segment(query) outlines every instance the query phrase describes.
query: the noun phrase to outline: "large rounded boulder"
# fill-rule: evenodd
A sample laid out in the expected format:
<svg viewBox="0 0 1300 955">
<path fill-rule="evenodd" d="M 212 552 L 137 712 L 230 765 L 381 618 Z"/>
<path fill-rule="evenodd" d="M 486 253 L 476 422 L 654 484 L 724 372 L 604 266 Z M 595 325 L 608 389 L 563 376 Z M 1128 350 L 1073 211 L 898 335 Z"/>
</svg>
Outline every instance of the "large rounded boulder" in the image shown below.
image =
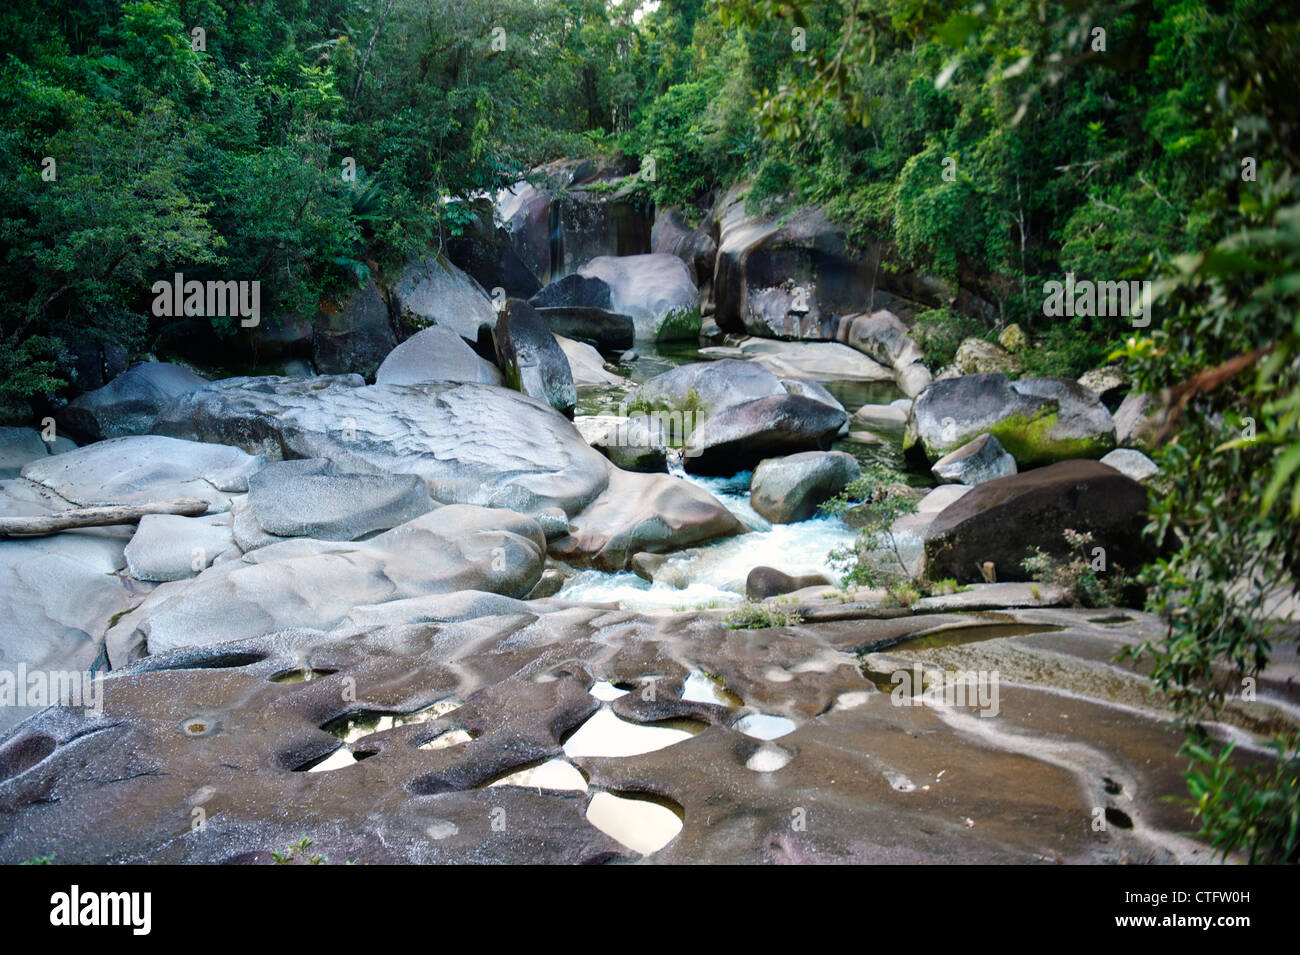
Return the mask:
<svg viewBox="0 0 1300 955">
<path fill-rule="evenodd" d="M 904 441 L 904 450 L 916 449 L 931 463 L 987 432 L 1023 467 L 1069 459 L 1099 457 L 1115 446 L 1115 425 L 1111 415 L 1095 394 L 1067 379 L 1033 378 L 1012 382 L 999 372 L 937 380 L 917 397 L 908 420 Z"/>
<path fill-rule="evenodd" d="M 1091 561 L 1098 555 L 1081 553 L 1064 539 L 1065 529 L 1093 535 L 1093 546 L 1102 548 L 1106 572 L 1136 572 L 1152 553 L 1141 535 L 1146 521 L 1147 492 L 1142 486 L 1112 468 L 1092 460 L 1073 460 L 979 484 L 939 513 L 929 527 L 925 547 L 928 570 L 933 579 L 950 577 L 962 582 L 976 582 L 983 579 L 980 567 L 992 562 L 998 581 L 1030 580 L 1021 564 L 1036 549 L 1060 559 L 1083 557 Z"/>
<path fill-rule="evenodd" d="M 567 417 L 573 418 L 576 405 L 576 390 L 567 357 L 547 325 L 534 308 L 525 301 L 514 299 L 509 301 L 493 335 L 498 364 L 504 372 L 508 386 L 545 402 Z"/>
<path fill-rule="evenodd" d="M 843 452 L 819 452 L 813 451 L 762 461 L 754 471 L 751 481 L 751 504 L 755 511 L 772 523 L 785 524 L 806 520 L 816 514 L 818 506 L 842 490 L 860 475 L 860 466 L 853 456 Z"/>
</svg>

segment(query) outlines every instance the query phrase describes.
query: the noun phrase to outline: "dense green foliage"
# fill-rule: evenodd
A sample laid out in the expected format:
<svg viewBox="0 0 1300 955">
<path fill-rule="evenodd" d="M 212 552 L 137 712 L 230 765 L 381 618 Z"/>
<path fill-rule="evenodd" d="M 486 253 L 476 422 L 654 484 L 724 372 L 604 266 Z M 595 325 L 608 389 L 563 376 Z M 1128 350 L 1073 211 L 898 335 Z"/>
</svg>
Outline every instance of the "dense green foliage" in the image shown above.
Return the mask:
<svg viewBox="0 0 1300 955">
<path fill-rule="evenodd" d="M 0 159 L 13 180 L 0 194 L 0 253 L 6 294 L 0 300 L 0 391 L 17 396 L 46 393 L 59 382 L 54 358 L 61 340 L 106 336 L 137 352 L 151 343 L 150 284 L 179 270 L 189 279 L 261 280 L 263 310 L 270 315 L 309 312 L 327 290 L 359 281 L 458 231 L 467 215 L 453 200 L 513 182 L 534 164 L 561 154 L 591 151 L 620 112 L 626 117 L 634 87 L 626 62 L 631 14 L 592 0 L 377 0 L 90 0 L 81 3 L 16 0 L 0 9 Z"/>
</svg>

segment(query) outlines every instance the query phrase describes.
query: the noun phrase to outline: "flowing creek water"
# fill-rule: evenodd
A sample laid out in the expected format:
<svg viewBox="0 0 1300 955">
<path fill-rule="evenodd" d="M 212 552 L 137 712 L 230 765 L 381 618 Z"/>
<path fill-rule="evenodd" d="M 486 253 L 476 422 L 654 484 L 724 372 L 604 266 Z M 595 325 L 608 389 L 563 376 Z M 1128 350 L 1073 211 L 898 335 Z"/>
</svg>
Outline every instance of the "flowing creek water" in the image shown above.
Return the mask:
<svg viewBox="0 0 1300 955">
<path fill-rule="evenodd" d="M 833 550 L 853 544 L 858 533 L 838 517 L 819 517 L 789 525 L 772 525 L 751 508 L 749 485 L 752 472 L 745 470 L 726 478 L 702 477 L 677 472 L 678 476 L 710 492 L 750 529 L 749 533 L 689 549 L 669 557 L 654 584 L 631 572 L 608 573 L 590 569 L 577 570 L 570 576 L 556 598 L 583 601 L 618 602 L 627 610 L 684 609 L 731 606 L 745 600 L 745 582 L 750 570 L 759 565 L 771 566 L 792 575 L 821 574 L 836 582 L 840 576 L 828 557 Z M 643 347 L 640 357 L 629 365 L 629 384 L 636 385 L 679 365 L 701 360 L 697 344 L 678 342 Z M 928 473 L 914 470 L 904 459 L 898 441 L 869 445 L 839 440 L 833 448 L 853 454 L 863 465 L 881 464 L 906 475 L 910 484 L 928 486 L 934 482 Z M 893 383 L 824 380 L 823 384 L 852 414 L 865 403 L 886 403 L 901 396 Z M 618 414 L 626 392 L 616 388 L 585 393 L 578 400 L 579 415 Z"/>
</svg>

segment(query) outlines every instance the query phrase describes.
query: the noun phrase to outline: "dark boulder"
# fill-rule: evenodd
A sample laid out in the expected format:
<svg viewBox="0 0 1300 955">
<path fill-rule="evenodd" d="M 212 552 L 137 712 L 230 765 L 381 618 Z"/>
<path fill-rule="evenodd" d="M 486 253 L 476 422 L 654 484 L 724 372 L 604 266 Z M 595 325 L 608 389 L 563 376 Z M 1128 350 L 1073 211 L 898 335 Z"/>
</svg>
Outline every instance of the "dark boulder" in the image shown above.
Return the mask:
<svg viewBox="0 0 1300 955">
<path fill-rule="evenodd" d="M 576 405 L 576 390 L 567 358 L 546 323 L 532 306 L 521 300 L 509 300 L 496 326 L 494 337 L 498 365 L 502 370 L 510 387 L 546 402 L 569 418 L 574 416 Z"/>
<path fill-rule="evenodd" d="M 1091 460 L 1073 460 L 981 483 L 942 511 L 929 528 L 925 545 L 928 572 L 933 579 L 950 577 L 962 582 L 982 581 L 980 566 L 992 562 L 999 582 L 1031 579 L 1020 564 L 1036 548 L 1058 558 L 1085 556 L 1068 545 L 1062 533 L 1067 529 L 1093 534 L 1094 547 L 1104 548 L 1106 572 L 1136 572 L 1152 554 L 1142 537 L 1148 496 L 1144 487 L 1110 467 Z"/>
</svg>

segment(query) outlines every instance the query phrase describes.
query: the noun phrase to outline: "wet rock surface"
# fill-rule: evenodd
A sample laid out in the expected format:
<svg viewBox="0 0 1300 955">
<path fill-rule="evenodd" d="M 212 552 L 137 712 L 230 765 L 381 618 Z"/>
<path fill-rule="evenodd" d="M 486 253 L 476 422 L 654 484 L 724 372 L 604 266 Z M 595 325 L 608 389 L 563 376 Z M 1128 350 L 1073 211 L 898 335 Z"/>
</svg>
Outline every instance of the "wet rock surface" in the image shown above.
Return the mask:
<svg viewBox="0 0 1300 955">
<path fill-rule="evenodd" d="M 823 502 L 842 491 L 852 481 L 860 476 L 860 466 L 852 456 L 843 452 L 805 452 L 761 461 L 755 469 L 751 481 L 751 503 L 755 511 L 773 523 L 792 523 L 812 517 Z"/>
<path fill-rule="evenodd" d="M 706 613 L 640 616 L 593 607 L 495 615 L 459 622 L 284 630 L 267 636 L 151 657 L 104 679 L 102 715 L 61 708 L 47 709 L 0 740 L 0 862 L 53 854 L 57 862 L 263 862 L 306 837 L 328 862 L 731 862 L 1183 862 L 1209 859 L 1209 848 L 1176 835 L 1189 826 L 1185 810 L 1160 798 L 1182 788 L 1177 730 L 1151 709 L 1143 675 L 1108 662 L 1120 646 L 1158 631 L 1153 619 L 1125 613 L 1119 623 L 1092 621 L 1093 613 L 1044 610 L 843 620 L 758 631 L 732 632 Z M 599 830 L 587 817 L 600 794 L 653 800 L 676 811 L 681 830 L 647 856 Z M 920 700 L 894 692 L 897 674 L 953 666 L 1003 674 L 995 704 Z M 694 730 L 627 756 L 567 755 L 566 740 L 599 714 L 616 733 L 667 719 L 689 720 Z M 572 788 L 492 782 L 557 759 L 581 772 Z M 1122 813 L 1132 828 L 1091 826 L 1096 806 Z M 324 729 L 388 715 L 370 735 Z"/>
</svg>

